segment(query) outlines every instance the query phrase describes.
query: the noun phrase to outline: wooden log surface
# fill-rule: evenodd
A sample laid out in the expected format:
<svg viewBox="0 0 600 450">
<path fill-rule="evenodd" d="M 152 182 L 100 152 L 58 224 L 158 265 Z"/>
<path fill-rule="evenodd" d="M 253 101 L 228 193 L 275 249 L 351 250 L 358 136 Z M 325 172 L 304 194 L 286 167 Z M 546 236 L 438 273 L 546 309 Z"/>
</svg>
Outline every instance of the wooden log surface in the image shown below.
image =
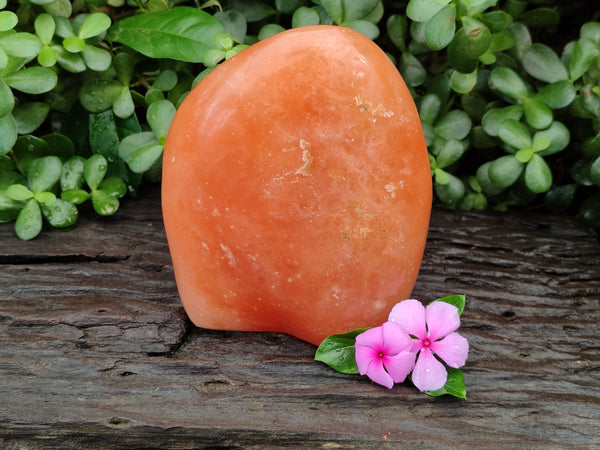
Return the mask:
<svg viewBox="0 0 600 450">
<path fill-rule="evenodd" d="M 426 254 L 413 296 L 428 301 L 447 294 L 466 293 L 467 303 L 460 332 L 470 340 L 470 356 L 464 369 L 468 398 L 430 397 L 404 383 L 389 390 L 359 376 L 342 375 L 313 360 L 315 347 L 284 334 L 200 330 L 189 323 L 179 301 L 162 223 L 158 188 L 149 188 L 136 200 L 126 200 L 115 217 L 82 216 L 74 232 L 47 231 L 31 242 L 21 242 L 14 236 L 11 223 L 0 227 L 0 448 L 279 448 L 289 446 L 307 448 L 600 448 L 600 244 L 596 234 L 571 218 L 513 213 L 482 213 L 434 210 Z"/>
</svg>

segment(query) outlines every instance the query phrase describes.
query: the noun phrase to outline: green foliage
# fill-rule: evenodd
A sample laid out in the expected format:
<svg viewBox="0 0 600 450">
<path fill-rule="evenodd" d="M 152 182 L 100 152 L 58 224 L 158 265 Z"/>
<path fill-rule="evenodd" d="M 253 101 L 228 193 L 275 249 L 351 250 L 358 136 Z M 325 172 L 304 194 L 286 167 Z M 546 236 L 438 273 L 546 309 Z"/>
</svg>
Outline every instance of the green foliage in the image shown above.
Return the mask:
<svg viewBox="0 0 600 450">
<path fill-rule="evenodd" d="M 187 93 L 212 68 L 252 44 L 289 28 L 318 24 L 332 24 L 353 28 L 375 40 L 398 66 L 418 106 L 428 146 L 436 205 L 452 208 L 471 209 L 545 208 L 555 212 L 575 214 L 600 228 L 600 23 L 589 20 L 600 15 L 600 7 L 580 1 L 565 4 L 551 0 L 406 0 L 392 3 L 379 0 L 259 0 L 199 1 L 24 0 L 0 3 L 0 222 L 14 222 L 16 235 L 29 240 L 41 233 L 44 222 L 51 228 L 66 229 L 76 224 L 79 206 L 87 202 L 99 215 L 115 214 L 124 195 L 136 196 L 142 182 L 160 182 L 162 151 L 174 112 Z M 568 9 L 568 26 L 561 23 Z"/>
</svg>

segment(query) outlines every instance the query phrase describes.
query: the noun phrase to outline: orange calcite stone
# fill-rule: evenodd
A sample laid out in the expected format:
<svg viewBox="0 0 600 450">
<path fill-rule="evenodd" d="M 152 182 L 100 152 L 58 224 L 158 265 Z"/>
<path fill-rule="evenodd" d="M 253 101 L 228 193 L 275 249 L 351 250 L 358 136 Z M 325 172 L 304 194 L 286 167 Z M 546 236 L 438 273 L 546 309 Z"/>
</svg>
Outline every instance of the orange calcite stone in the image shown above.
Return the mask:
<svg viewBox="0 0 600 450">
<path fill-rule="evenodd" d="M 213 329 L 285 332 L 317 345 L 328 335 L 382 324 L 394 304 L 410 296 L 416 280 L 424 250 L 431 211 L 432 189 L 427 151 L 418 114 L 409 91 L 392 62 L 373 41 L 348 28 L 321 25 L 288 30 L 257 43 L 217 67 L 188 94 L 172 122 L 164 153 L 162 191 L 163 215 L 179 293 L 187 314 L 197 326 Z"/>
</svg>

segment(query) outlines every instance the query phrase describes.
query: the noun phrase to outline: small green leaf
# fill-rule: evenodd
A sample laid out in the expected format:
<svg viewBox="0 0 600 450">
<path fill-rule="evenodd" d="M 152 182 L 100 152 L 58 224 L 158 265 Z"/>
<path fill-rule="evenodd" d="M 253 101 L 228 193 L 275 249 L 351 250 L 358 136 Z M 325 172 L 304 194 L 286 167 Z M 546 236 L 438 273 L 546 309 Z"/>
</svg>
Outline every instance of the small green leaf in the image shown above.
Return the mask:
<svg viewBox="0 0 600 450">
<path fill-rule="evenodd" d="M 434 129 L 435 133 L 447 140 L 454 139 L 460 140 L 465 138 L 471 130 L 472 122 L 468 115 L 462 110 L 455 109 L 449 112 L 439 120 Z"/>
<path fill-rule="evenodd" d="M 151 104 L 148 108 L 147 113 L 147 120 L 150 127 L 156 136 L 160 141 L 165 139 L 176 111 L 175 106 L 167 100 L 161 100 Z"/>
<path fill-rule="evenodd" d="M 0 11 L 0 32 L 9 30 L 13 28 L 17 25 L 18 21 L 18 16 L 14 13 L 10 11 Z"/>
<path fill-rule="evenodd" d="M 426 22 L 431 19 L 434 15 L 452 0 L 410 0 L 407 6 L 406 13 L 410 19 L 416 22 Z"/>
<path fill-rule="evenodd" d="M 36 237 L 41 232 L 43 224 L 42 221 L 42 215 L 39 204 L 34 199 L 30 199 L 19 213 L 15 223 L 15 231 L 18 237 L 23 240 L 30 240 Z"/>
<path fill-rule="evenodd" d="M 425 394 L 435 397 L 445 395 L 451 395 L 455 397 L 465 399 L 467 392 L 463 374 L 461 370 L 447 367 L 448 375 L 447 381 L 445 385 L 441 389 L 434 391 L 426 391 Z"/>
<path fill-rule="evenodd" d="M 116 198 L 120 198 L 124 196 L 127 192 L 127 187 L 125 182 L 121 178 L 112 176 L 114 177 L 109 177 L 103 180 L 99 187 L 99 189 Z"/>
<path fill-rule="evenodd" d="M 41 51 L 41 42 L 39 38 L 31 33 L 23 32 L 6 32 L 0 34 L 0 47 L 9 55 L 16 57 L 28 59 L 34 58 Z"/>
<path fill-rule="evenodd" d="M 126 161 L 130 168 L 135 173 L 143 173 L 150 169 L 154 164 L 154 163 L 160 159 L 163 153 L 163 145 L 159 144 L 155 145 L 148 145 L 137 149 L 128 157 Z"/>
<path fill-rule="evenodd" d="M 15 105 L 15 99 L 9 86 L 5 83 L 0 76 L 0 119 L 4 117 L 10 113 L 13 109 Z"/>
<path fill-rule="evenodd" d="M 90 196 L 88 192 L 82 189 L 69 189 L 61 192 L 61 199 L 66 201 L 77 205 L 82 203 L 88 200 Z"/>
<path fill-rule="evenodd" d="M 438 185 L 443 186 L 448 185 L 450 182 L 450 174 L 447 172 L 440 168 L 435 168 L 433 173 L 436 186 Z"/>
<path fill-rule="evenodd" d="M 24 102 L 17 105 L 13 111 L 13 115 L 16 121 L 19 134 L 31 134 L 40 127 L 45 120 L 50 110 L 50 105 L 42 102 Z"/>
<path fill-rule="evenodd" d="M 560 80 L 543 87 L 535 94 L 534 98 L 543 103 L 553 110 L 563 108 L 571 104 L 571 102 L 576 98 L 576 89 L 570 81 L 566 80 Z"/>
<path fill-rule="evenodd" d="M 10 151 L 16 143 L 18 135 L 17 124 L 12 114 L 8 114 L 0 118 L 0 155 L 4 155 Z"/>
<path fill-rule="evenodd" d="M 75 36 L 71 36 L 64 39 L 62 43 L 63 47 L 70 53 L 79 53 L 83 51 L 86 46 L 85 42 L 82 38 Z"/>
<path fill-rule="evenodd" d="M 4 80 L 11 88 L 30 94 L 38 94 L 45 93 L 55 88 L 57 84 L 57 74 L 49 68 L 33 66 L 35 67 L 24 68 L 11 74 L 4 76 Z"/>
<path fill-rule="evenodd" d="M 455 32 L 452 40 L 448 46 L 447 53 L 450 66 L 456 70 L 463 73 L 471 73 L 477 69 L 479 62 L 479 58 L 471 58 L 466 50 L 471 44 L 470 40 L 463 26 Z"/>
<path fill-rule="evenodd" d="M 315 360 L 322 362 L 339 372 L 346 374 L 358 374 L 359 372 L 355 358 L 355 345 L 356 337 L 369 328 L 361 328 L 345 333 L 332 335 L 324 339 L 317 349 L 315 355 Z"/>
<path fill-rule="evenodd" d="M 284 27 L 278 24 L 267 24 L 262 27 L 261 28 L 258 34 L 258 38 L 259 40 L 263 40 L 274 35 L 283 31 L 286 31 Z"/>
<path fill-rule="evenodd" d="M 72 227 L 76 223 L 78 216 L 78 211 L 75 205 L 63 199 L 58 199 L 51 205 L 42 205 L 41 210 L 44 217 L 50 225 L 55 228 L 63 229 Z"/>
<path fill-rule="evenodd" d="M 318 12 L 315 8 L 311 8 L 303 6 L 295 11 L 292 17 L 292 27 L 295 28 L 305 26 L 314 25 L 318 25 L 320 22 L 320 17 Z"/>
<path fill-rule="evenodd" d="M 111 110 L 95 114 L 90 114 L 89 119 L 89 140 L 92 153 L 103 155 L 109 163 L 115 162 L 118 158 L 118 154 L 119 138 L 114 116 Z"/>
<path fill-rule="evenodd" d="M 419 115 L 422 122 L 432 124 L 434 123 L 441 109 L 442 104 L 440 98 L 436 94 L 428 93 L 422 97 L 419 106 Z"/>
<path fill-rule="evenodd" d="M 434 51 L 440 50 L 446 47 L 451 41 L 453 39 L 456 28 L 455 17 L 456 19 L 456 7 L 452 3 L 445 6 L 434 15 L 427 23 L 425 30 L 425 37 L 427 45 Z"/>
<path fill-rule="evenodd" d="M 41 206 L 45 205 L 47 206 L 51 206 L 55 203 L 57 199 L 55 194 L 51 192 L 43 191 L 44 192 L 39 192 L 34 194 L 34 198 L 40 205 Z"/>
<path fill-rule="evenodd" d="M 513 99 L 521 101 L 529 95 L 529 91 L 525 83 L 519 75 L 513 70 L 507 67 L 499 66 L 492 70 L 489 76 L 488 83 L 492 90 L 496 90 L 505 95 Z"/>
<path fill-rule="evenodd" d="M 600 186 L 600 156 L 593 161 L 593 162 L 590 167 L 590 178 L 593 183 L 599 186 Z"/>
<path fill-rule="evenodd" d="M 445 184 L 435 183 L 434 188 L 436 194 L 442 203 L 450 207 L 454 207 L 459 201 L 461 201 L 465 194 L 465 187 L 463 182 L 457 177 L 451 174 L 447 173 L 448 183 Z"/>
<path fill-rule="evenodd" d="M 570 79 L 574 81 L 583 76 L 594 62 L 600 55 L 600 48 L 590 39 L 583 38 L 576 41 L 576 42 L 571 53 L 569 61 L 569 69 Z"/>
<path fill-rule="evenodd" d="M 466 296 L 462 294 L 457 295 L 452 295 L 439 298 L 433 301 L 439 301 L 443 302 L 448 303 L 457 307 L 459 315 L 462 315 L 465 307 L 466 301 Z"/>
<path fill-rule="evenodd" d="M 49 45 L 51 42 L 55 32 L 56 27 L 54 19 L 51 15 L 46 13 L 42 13 L 35 19 L 34 26 L 36 33 L 40 40 L 43 45 Z"/>
<path fill-rule="evenodd" d="M 52 46 L 51 48 L 55 52 L 59 65 L 69 72 L 76 73 L 84 72 L 86 70 L 86 66 L 80 54 L 74 54 L 69 52 L 61 46 Z"/>
<path fill-rule="evenodd" d="M 537 154 L 534 154 L 531 160 L 527 164 L 525 170 L 525 183 L 530 190 L 535 193 L 542 193 L 548 191 L 552 184 L 553 179 L 551 171 L 549 167 L 542 157 Z"/>
<path fill-rule="evenodd" d="M 493 109 L 484 114 L 482 121 L 483 130 L 490 136 L 498 136 L 501 124 L 506 120 L 510 119 L 519 121 L 523 114 L 523 108 L 519 105 L 508 106 L 508 107 Z"/>
<path fill-rule="evenodd" d="M 408 24 L 405 16 L 401 14 L 392 14 L 388 19 L 386 23 L 387 34 L 389 38 L 395 46 L 403 52 L 407 51 L 406 50 L 407 44 L 407 40 Z"/>
<path fill-rule="evenodd" d="M 505 188 L 514 184 L 521 174 L 523 170 L 523 164 L 517 160 L 514 155 L 505 155 L 491 162 L 488 167 L 488 174 L 489 179 L 496 187 Z M 482 180 L 478 177 L 480 181 Z"/>
<path fill-rule="evenodd" d="M 21 184 L 14 184 L 9 186 L 6 190 L 7 194 L 12 200 L 19 201 L 25 201 L 33 198 L 34 194 L 32 191 L 25 186 Z"/>
<path fill-rule="evenodd" d="M 399 70 L 407 84 L 414 87 L 422 85 L 425 81 L 427 77 L 427 73 L 425 69 L 417 58 L 408 52 L 402 54 L 400 61 Z"/>
<path fill-rule="evenodd" d="M 498 129 L 498 136 L 506 143 L 518 150 L 519 149 L 530 147 L 532 144 L 532 140 L 528 129 L 524 124 L 516 120 L 508 118 L 501 123 Z"/>
<path fill-rule="evenodd" d="M 523 108 L 526 121 L 532 128 L 539 129 L 545 129 L 553 122 L 553 114 L 551 109 L 545 104 L 533 98 L 528 98 L 523 103 Z"/>
<path fill-rule="evenodd" d="M 547 148 L 546 148 L 538 153 L 542 156 L 547 156 L 561 151 L 566 148 L 570 141 L 570 133 L 567 127 L 560 122 L 554 121 L 547 129 L 536 132 L 534 136 L 534 141 L 545 135 L 548 138 L 550 143 Z"/>
<path fill-rule="evenodd" d="M 376 25 L 371 22 L 364 20 L 356 20 L 352 21 L 345 22 L 341 25 L 353 29 L 364 35 L 373 41 L 379 37 L 379 29 Z"/>
<path fill-rule="evenodd" d="M 436 157 L 437 163 L 439 168 L 445 168 L 453 164 L 459 160 L 464 153 L 467 147 L 466 143 L 456 139 L 451 139 L 446 141 L 439 152 Z"/>
<path fill-rule="evenodd" d="M 450 83 L 452 90 L 460 94 L 466 94 L 472 91 L 475 86 L 477 82 L 477 70 L 472 71 L 474 72 L 468 73 L 462 73 L 457 71 L 453 71 L 450 78 Z"/>
<path fill-rule="evenodd" d="M 103 33 L 109 29 L 111 25 L 111 20 L 109 16 L 105 13 L 97 12 L 98 13 L 93 13 L 86 17 L 84 21 L 79 30 L 78 35 L 81 39 L 88 39 L 99 35 Z"/>
<path fill-rule="evenodd" d="M 82 57 L 84 61 L 88 68 L 95 71 L 102 72 L 108 70 L 111 64 L 112 60 L 112 55 L 106 50 L 102 49 L 98 47 L 87 45 L 82 51 Z"/>
<path fill-rule="evenodd" d="M 54 156 L 47 156 L 32 160 L 27 170 L 27 175 L 28 185 L 34 193 L 49 191 L 54 187 L 59 180 L 62 172 L 62 162 L 58 157 Z"/>
<path fill-rule="evenodd" d="M 106 216 L 115 214 L 119 207 L 119 200 L 108 192 L 101 190 L 94 190 L 91 195 L 92 199 L 92 204 L 95 211 L 100 215 Z"/>
<path fill-rule="evenodd" d="M 524 68 L 530 75 L 539 80 L 549 83 L 553 83 L 562 80 L 568 80 L 568 74 L 566 69 L 554 51 L 547 46 L 539 43 L 534 43 L 527 49 L 523 55 L 522 62 Z"/>
<path fill-rule="evenodd" d="M 104 178 L 108 169 L 108 164 L 106 159 L 103 155 L 99 154 L 95 154 L 85 161 L 84 166 L 84 176 L 87 184 L 92 190 L 96 190 Z"/>
<path fill-rule="evenodd" d="M 84 176 L 84 167 L 85 159 L 80 156 L 74 156 L 67 160 L 63 165 L 60 181 L 61 190 L 65 191 L 73 189 L 80 189 L 83 185 L 85 179 Z"/>
</svg>

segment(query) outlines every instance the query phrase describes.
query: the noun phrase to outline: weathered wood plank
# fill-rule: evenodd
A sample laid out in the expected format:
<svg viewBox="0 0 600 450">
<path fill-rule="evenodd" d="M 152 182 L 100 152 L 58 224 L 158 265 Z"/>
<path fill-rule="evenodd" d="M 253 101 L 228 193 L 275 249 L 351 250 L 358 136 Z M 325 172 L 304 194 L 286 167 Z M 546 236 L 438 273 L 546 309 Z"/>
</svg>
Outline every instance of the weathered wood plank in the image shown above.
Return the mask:
<svg viewBox="0 0 600 450">
<path fill-rule="evenodd" d="M 69 448 L 121 448 L 126 446 L 172 448 L 219 446 L 226 448 L 337 447 L 347 448 L 416 447 L 599 447 L 600 441 L 600 246 L 596 235 L 567 217 L 434 211 L 428 245 L 414 295 L 425 300 L 452 293 L 466 293 L 468 301 L 461 330 L 472 346 L 464 372 L 469 392 L 467 399 L 431 398 L 404 384 L 388 390 L 361 377 L 341 375 L 312 360 L 315 347 L 283 334 L 212 331 L 192 328 L 179 304 L 161 219 L 157 189 L 125 204 L 115 218 L 82 217 L 77 230 L 71 233 L 46 232 L 31 243 L 14 239 L 10 224 L 0 227 L 0 447 Z"/>
</svg>

